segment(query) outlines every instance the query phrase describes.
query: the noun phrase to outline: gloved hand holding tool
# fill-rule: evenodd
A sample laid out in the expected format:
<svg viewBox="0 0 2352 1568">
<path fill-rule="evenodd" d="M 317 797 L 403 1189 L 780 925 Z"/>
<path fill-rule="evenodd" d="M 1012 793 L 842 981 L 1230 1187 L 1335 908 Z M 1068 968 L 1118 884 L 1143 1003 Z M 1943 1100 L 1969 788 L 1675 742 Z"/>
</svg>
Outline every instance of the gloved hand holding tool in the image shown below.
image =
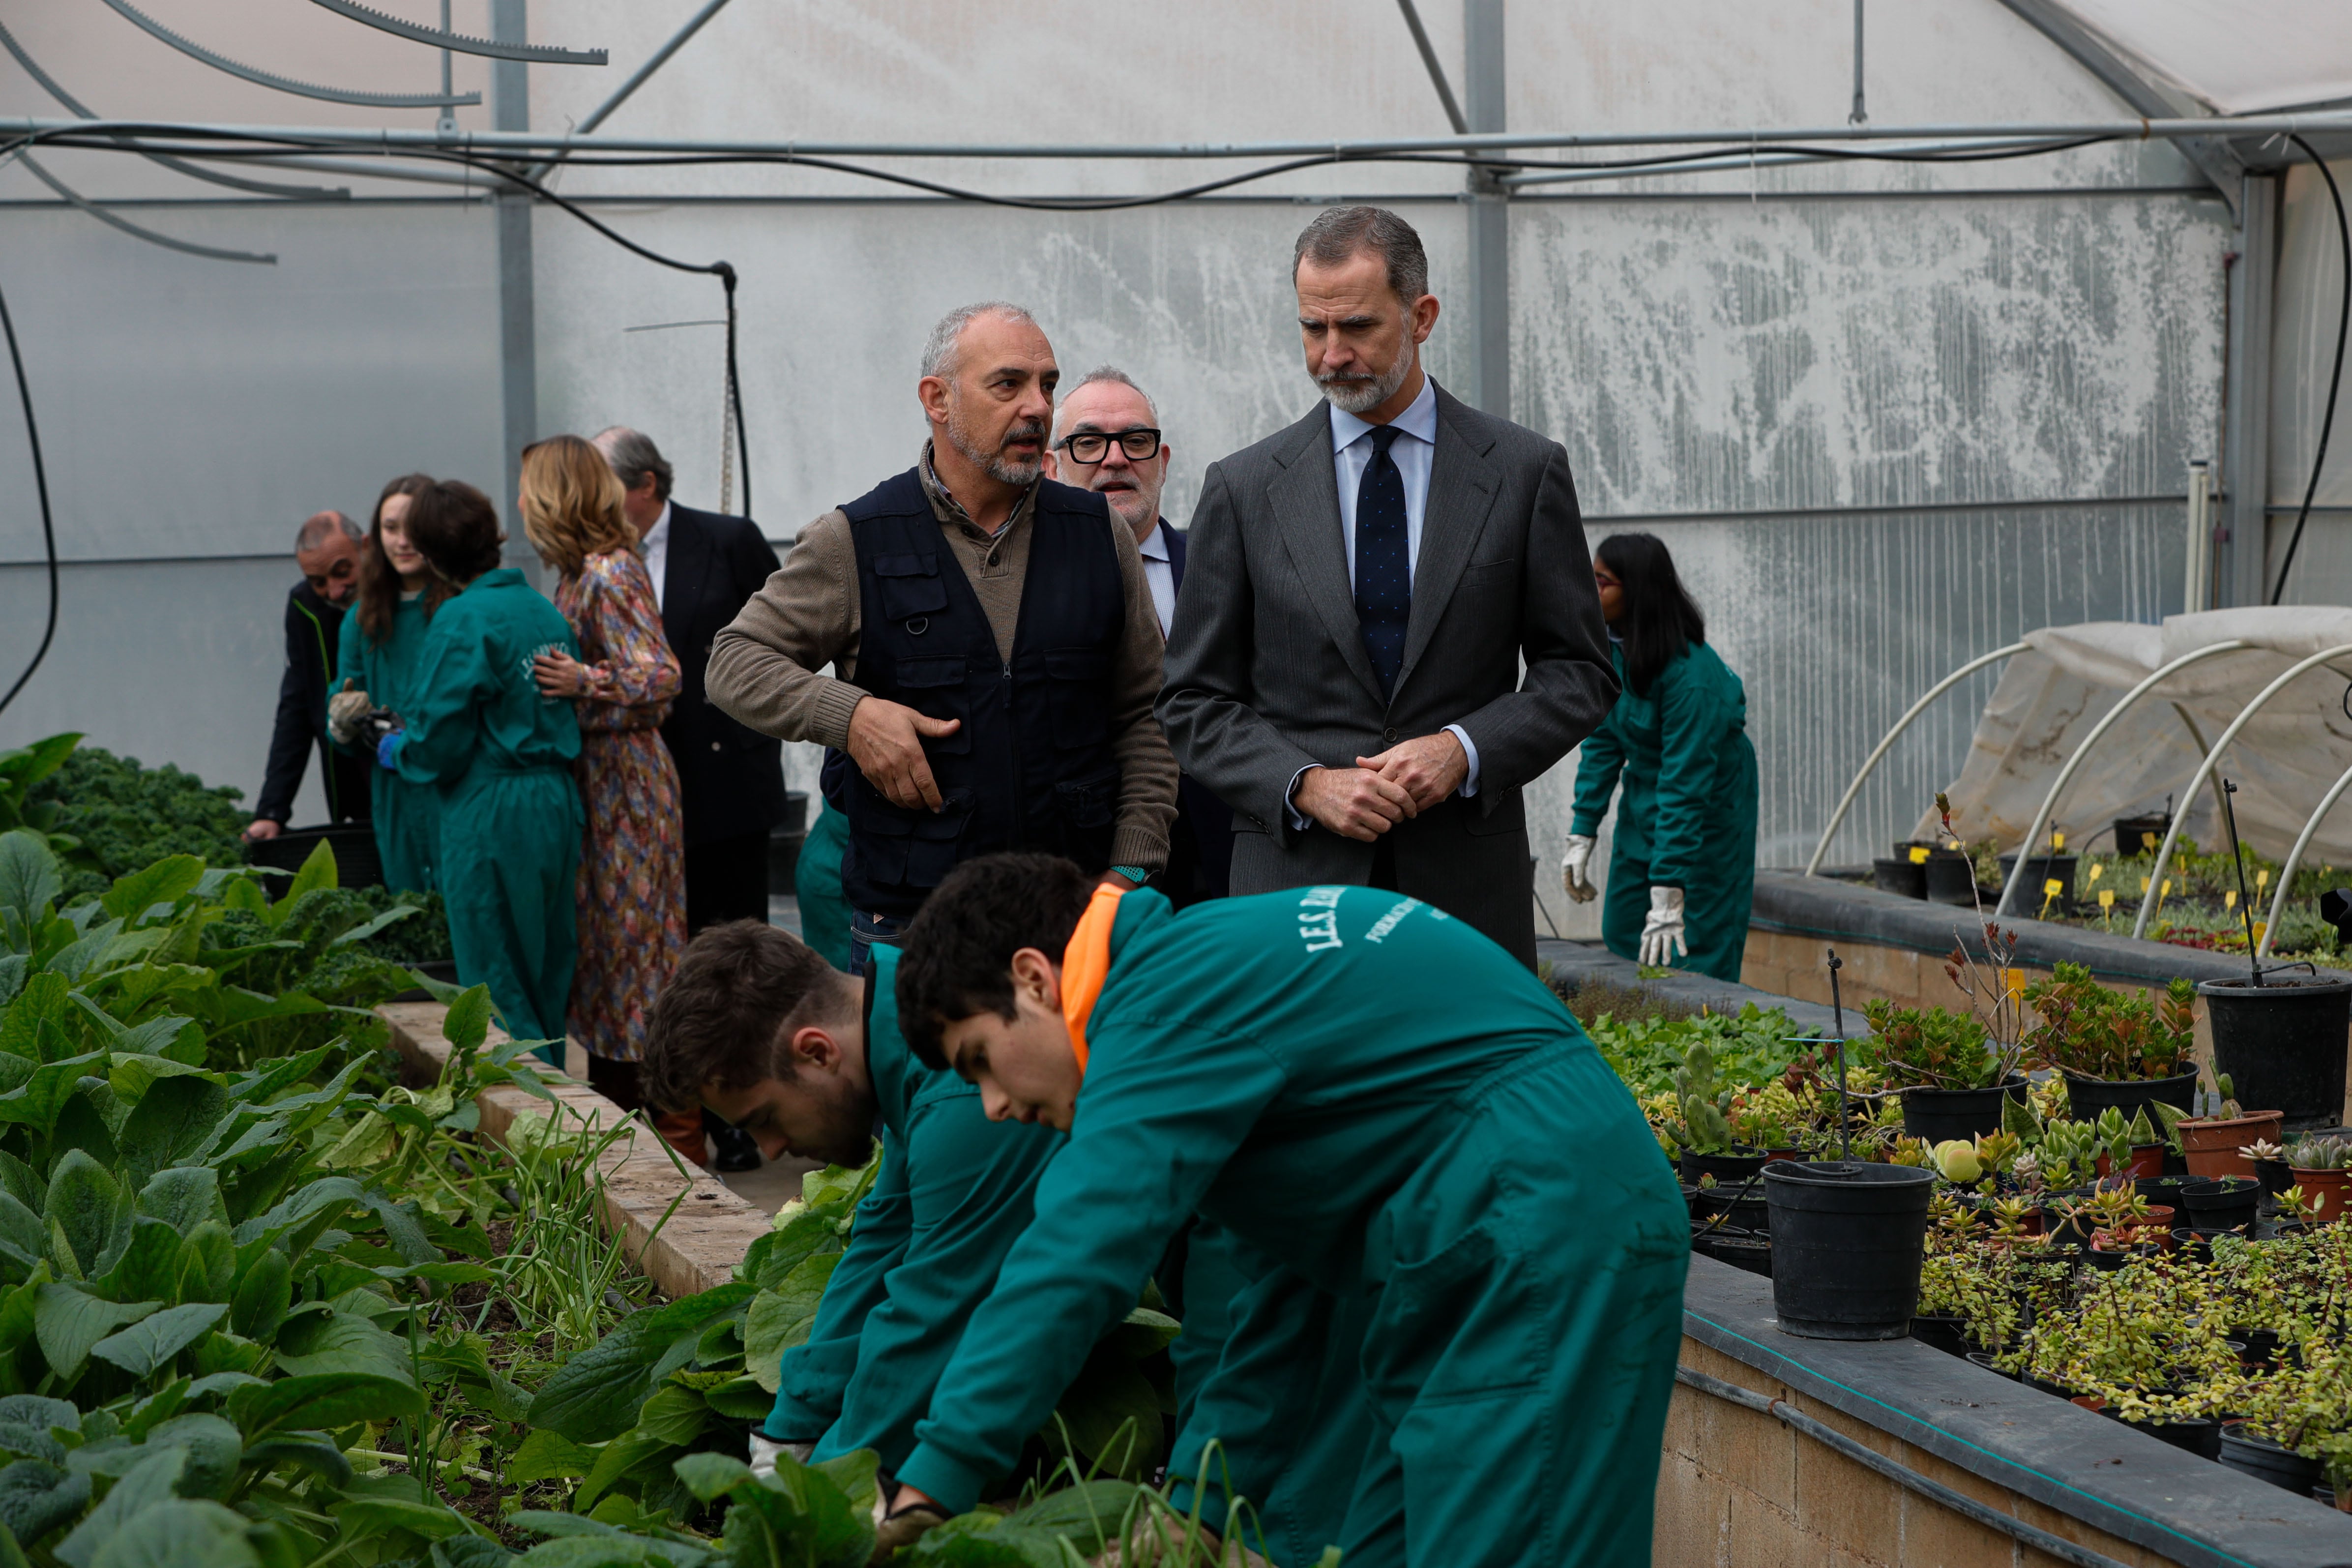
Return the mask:
<svg viewBox="0 0 2352 1568">
<path fill-rule="evenodd" d="M 378 765 L 386 771 L 396 772 L 400 752 L 405 738 L 404 730 L 394 730 L 384 734 L 377 744 L 375 755 Z"/>
<path fill-rule="evenodd" d="M 358 721 L 373 706 L 368 692 L 353 689 L 355 682 L 347 679 L 343 689 L 331 697 L 328 705 L 328 725 L 331 736 L 338 744 L 351 745 L 358 734 Z"/>
<path fill-rule="evenodd" d="M 1669 967 L 1689 952 L 1685 933 L 1684 896 L 1683 889 L 1654 885 L 1651 889 L 1651 908 L 1640 939 L 1639 962 L 1651 966 Z"/>
<path fill-rule="evenodd" d="M 1567 838 L 1562 868 L 1564 889 L 1573 900 L 1581 903 L 1591 901 L 1598 896 L 1598 890 L 1589 879 L 1588 868 L 1595 845 L 1594 837 L 1571 834 Z"/>
<path fill-rule="evenodd" d="M 814 1445 L 812 1441 L 782 1443 L 770 1439 L 755 1430 L 749 1434 L 749 1463 L 753 1477 L 768 1477 L 775 1475 L 778 1453 L 788 1453 L 798 1462 L 806 1466 L 810 1461 Z"/>
<path fill-rule="evenodd" d="M 907 1502 L 887 1515 L 877 1528 L 876 1542 L 870 1563 L 876 1564 L 887 1563 L 903 1548 L 910 1546 L 930 1531 L 946 1522 L 950 1517 L 942 1508 L 928 1500 Z"/>
</svg>

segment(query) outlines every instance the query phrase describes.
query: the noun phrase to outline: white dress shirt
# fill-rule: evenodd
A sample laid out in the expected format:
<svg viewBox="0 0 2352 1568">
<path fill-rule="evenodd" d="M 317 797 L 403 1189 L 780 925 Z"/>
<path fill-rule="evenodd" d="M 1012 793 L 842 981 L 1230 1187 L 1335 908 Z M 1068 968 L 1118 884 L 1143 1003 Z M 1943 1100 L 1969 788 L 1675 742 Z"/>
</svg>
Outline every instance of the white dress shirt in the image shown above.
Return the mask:
<svg viewBox="0 0 2352 1568">
<path fill-rule="evenodd" d="M 667 552 L 670 529 L 671 514 L 670 503 L 665 500 L 659 515 L 653 526 L 642 536 L 641 544 L 644 561 L 655 591 L 657 609 L 665 609 Z"/>
<path fill-rule="evenodd" d="M 1399 469 L 1405 496 L 1409 582 L 1416 575 L 1433 459 L 1437 421 L 1434 382 L 1424 376 L 1421 393 L 1391 424 L 1401 435 L 1390 447 L 1390 457 Z M 1352 593 L 1357 570 L 1356 507 L 1363 476 L 1373 452 L 1372 424 L 1328 404 L 1335 469 L 1344 549 Z M 1467 774 L 1458 793 L 1466 798 L 1478 793 L 1479 758 L 1474 742 L 1461 724 L 1444 727 L 1457 738 L 1466 756 Z M 1293 828 L 1303 832 L 1309 821 L 1293 806 Z M 1294 800 L 1304 768 L 1291 780 L 1290 797 Z"/>
<path fill-rule="evenodd" d="M 1167 542 L 1167 524 L 1163 519 L 1156 521 L 1153 530 L 1139 546 L 1144 573 L 1164 639 L 1170 635 L 1175 604 L 1176 587 L 1171 559 Z"/>
</svg>

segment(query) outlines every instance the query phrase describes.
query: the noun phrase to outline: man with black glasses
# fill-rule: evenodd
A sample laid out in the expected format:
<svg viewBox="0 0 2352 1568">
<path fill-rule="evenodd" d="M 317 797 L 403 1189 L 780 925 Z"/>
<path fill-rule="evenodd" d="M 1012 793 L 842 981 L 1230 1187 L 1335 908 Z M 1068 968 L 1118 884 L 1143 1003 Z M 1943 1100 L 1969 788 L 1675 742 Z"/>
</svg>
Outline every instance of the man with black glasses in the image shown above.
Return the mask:
<svg viewBox="0 0 2352 1568">
<path fill-rule="evenodd" d="M 1048 477 L 1098 493 L 1134 532 L 1162 636 L 1170 634 L 1186 564 L 1186 537 L 1161 518 L 1159 508 L 1171 460 L 1153 401 L 1122 371 L 1107 363 L 1093 370 L 1065 395 L 1056 420 L 1056 440 L 1045 467 Z M 1232 809 L 1189 775 L 1180 778 L 1177 815 L 1162 889 L 1180 910 L 1203 899 L 1226 897 L 1232 847 Z"/>
<path fill-rule="evenodd" d="M 1113 526 L 1103 499 L 1043 477 L 1059 371 L 1045 335 L 1025 310 L 990 301 L 949 312 L 927 342 L 916 390 L 929 436 L 916 466 L 809 525 L 775 574 L 716 640 L 707 676 L 710 700 L 754 731 L 831 747 L 824 789 L 849 825 L 842 882 L 851 908 L 851 969 L 861 973 L 871 943 L 892 942 L 934 888 L 962 860 L 1003 849 L 1040 849 L 1070 857 L 1091 874 L 1131 887 L 1163 870 L 1175 802 L 1177 769 L 1151 709 L 1160 687 L 1162 636 L 1131 531 Z"/>
</svg>

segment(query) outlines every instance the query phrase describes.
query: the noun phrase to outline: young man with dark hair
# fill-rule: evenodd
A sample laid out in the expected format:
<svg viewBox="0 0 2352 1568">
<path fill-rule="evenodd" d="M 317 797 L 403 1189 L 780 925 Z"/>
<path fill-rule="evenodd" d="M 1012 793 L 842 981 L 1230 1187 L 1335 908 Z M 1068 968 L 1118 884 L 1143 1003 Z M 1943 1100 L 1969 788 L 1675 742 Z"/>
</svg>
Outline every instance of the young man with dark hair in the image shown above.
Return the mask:
<svg viewBox="0 0 2352 1568">
<path fill-rule="evenodd" d="M 1037 856 L 998 856 L 960 866 L 914 920 L 897 977 L 902 1029 L 919 1056 L 975 1083 L 990 1116 L 1066 1131 L 1069 1141 L 1037 1185 L 1034 1223 L 1012 1250 L 943 1376 L 906 1462 L 885 1539 L 900 1542 L 972 1504 L 1040 1422 L 1102 1326 L 1127 1310 L 1170 1235 L 1195 1213 L 1230 1231 L 1264 1266 L 1231 1306 L 1229 1339 L 1175 1447 L 1170 1475 L 1192 1477 L 1219 1442 L 1236 1493 L 1261 1500 L 1300 1460 L 1326 1460 L 1346 1434 L 1313 1385 L 1328 1366 L 1353 1365 L 1371 1416 L 1339 1541 L 1349 1565 L 1648 1564 L 1655 1472 L 1680 1338 L 1687 1222 L 1672 1176 L 1632 1097 L 1549 993 L 1504 948 L 1421 900 L 1370 888 L 1319 886 L 1202 904 L 1176 918 L 1158 893 L 1087 888 L 1074 868 Z"/>
<path fill-rule="evenodd" d="M 820 1459 L 870 1447 L 890 1471 L 913 1450 L 912 1431 L 972 1311 L 987 1295 L 1004 1255 L 1029 1220 L 1035 1179 L 1064 1140 L 1049 1128 L 997 1126 L 982 1112 L 977 1089 L 914 1058 L 897 1027 L 894 950 L 878 947 L 864 981 L 840 973 L 793 935 L 748 920 L 712 926 L 697 936 L 654 1007 L 643 1081 L 651 1102 L 682 1109 L 699 1103 L 747 1131 L 772 1160 L 786 1152 L 846 1165 L 866 1161 L 877 1115 L 884 1130 L 882 1170 L 856 1214 L 849 1245 L 832 1276 L 808 1341 L 784 1352 L 776 1405 L 754 1437 Z"/>
</svg>

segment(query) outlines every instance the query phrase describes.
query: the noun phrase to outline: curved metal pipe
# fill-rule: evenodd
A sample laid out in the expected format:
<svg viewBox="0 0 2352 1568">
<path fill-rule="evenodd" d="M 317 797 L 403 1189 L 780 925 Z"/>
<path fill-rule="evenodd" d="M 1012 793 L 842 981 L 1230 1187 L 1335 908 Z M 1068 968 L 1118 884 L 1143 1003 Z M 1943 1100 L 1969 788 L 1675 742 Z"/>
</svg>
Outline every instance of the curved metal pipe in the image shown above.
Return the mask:
<svg viewBox="0 0 2352 1568">
<path fill-rule="evenodd" d="M 2326 794 L 2305 825 L 2284 864 L 2256 955 L 2257 962 L 2272 953 L 2274 937 L 2289 889 L 2301 860 L 2322 821 L 2352 784 L 2352 769 L 2347 769 Z"/>
<path fill-rule="evenodd" d="M 2034 850 L 2054 811 L 2056 800 L 2094 746 L 2125 713 L 2158 683 L 2179 670 L 2209 657 L 2253 646 L 2241 639 L 2230 639 L 2203 647 L 2161 666 L 2126 692 L 2099 721 L 2066 761 L 2053 781 L 2020 847 L 2018 863 L 2021 868 Z M 1995 913 L 2016 913 L 2009 905 L 2022 879 L 2011 877 Z"/>
<path fill-rule="evenodd" d="M 2158 852 L 2149 875 L 2148 885 L 2131 935 L 2136 939 L 2143 938 L 2162 889 L 2162 874 L 2178 842 L 2188 813 L 2187 808 L 2218 766 L 2221 755 L 2246 723 L 2294 679 L 2333 658 L 2352 656 L 2352 644 L 2343 644 L 2309 657 L 2290 667 L 2252 699 L 2221 734 L 2179 797 L 2183 804 Z"/>
<path fill-rule="evenodd" d="M 1971 660 L 1939 681 L 1912 704 L 1873 750 L 1844 793 L 1803 873 L 1808 877 L 1815 875 L 1830 844 L 1863 784 L 1897 738 L 1930 703 L 1965 678 L 1990 664 L 2024 650 L 2030 645 L 2021 640 Z"/>
</svg>

